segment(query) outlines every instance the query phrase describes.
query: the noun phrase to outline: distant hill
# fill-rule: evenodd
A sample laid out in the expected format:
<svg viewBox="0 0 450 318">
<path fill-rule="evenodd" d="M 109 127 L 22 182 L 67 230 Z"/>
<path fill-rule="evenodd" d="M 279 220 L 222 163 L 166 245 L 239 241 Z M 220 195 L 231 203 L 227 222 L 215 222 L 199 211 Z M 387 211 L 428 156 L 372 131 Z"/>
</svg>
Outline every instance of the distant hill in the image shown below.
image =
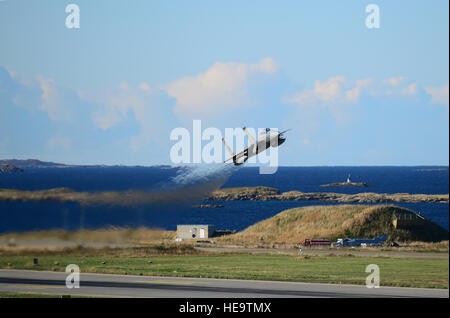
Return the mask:
<svg viewBox="0 0 450 318">
<path fill-rule="evenodd" d="M 46 162 L 35 159 L 20 160 L 18 159 L 3 159 L 5 160 L 0 160 L 0 164 L 11 165 L 12 165 L 18 168 L 32 168 L 53 167 L 62 167 L 67 166 L 67 165 L 59 163 L 50 162 Z"/>
<path fill-rule="evenodd" d="M 107 165 L 101 164 L 95 165 L 97 164 L 91 165 L 79 165 L 67 164 L 51 162 L 47 162 L 36 159 L 28 159 L 24 160 L 14 159 L 0 159 L 0 165 L 11 165 L 18 168 L 53 168 L 81 167 L 151 167 L 158 168 L 163 170 L 170 169 L 175 169 L 183 166 L 158 165 L 149 166 L 129 165 L 131 166 L 121 165 Z"/>
<path fill-rule="evenodd" d="M 401 207 L 393 206 L 341 205 L 335 206 L 312 206 L 295 208 L 284 211 L 270 218 L 257 223 L 238 233 L 225 237 L 224 240 L 246 242 L 260 242 L 262 237 L 265 242 L 298 243 L 307 238 L 323 238 L 335 241 L 339 238 L 372 238 L 384 233 L 388 234 L 391 241 L 412 241 L 435 242 L 449 239 L 449 232 L 436 224 L 419 216 L 415 212 Z M 411 226 L 395 227 L 394 220 L 398 218 L 408 221 L 413 218 L 417 224 L 410 223 Z"/>
</svg>

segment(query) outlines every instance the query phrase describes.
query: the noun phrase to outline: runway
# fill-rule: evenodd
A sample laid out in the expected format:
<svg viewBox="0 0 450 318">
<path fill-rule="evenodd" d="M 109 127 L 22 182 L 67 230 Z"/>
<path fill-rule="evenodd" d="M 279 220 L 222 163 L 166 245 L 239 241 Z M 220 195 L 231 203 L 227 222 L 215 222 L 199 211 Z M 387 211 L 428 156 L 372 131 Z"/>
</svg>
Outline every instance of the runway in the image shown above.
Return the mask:
<svg viewBox="0 0 450 318">
<path fill-rule="evenodd" d="M 59 272 L 11 270 L 0 270 L 0 298 L 2 293 L 36 293 L 62 295 L 77 295 L 107 297 L 136 297 L 169 298 L 265 298 L 318 297 L 343 297 L 347 298 L 366 297 L 449 297 L 449 290 L 436 289 L 398 288 L 389 287 L 369 288 L 364 286 L 350 285 L 303 283 L 268 281 L 231 280 L 195 278 L 154 277 L 139 276 L 80 273 L 80 288 L 67 288 L 65 282 L 67 274 Z"/>
</svg>

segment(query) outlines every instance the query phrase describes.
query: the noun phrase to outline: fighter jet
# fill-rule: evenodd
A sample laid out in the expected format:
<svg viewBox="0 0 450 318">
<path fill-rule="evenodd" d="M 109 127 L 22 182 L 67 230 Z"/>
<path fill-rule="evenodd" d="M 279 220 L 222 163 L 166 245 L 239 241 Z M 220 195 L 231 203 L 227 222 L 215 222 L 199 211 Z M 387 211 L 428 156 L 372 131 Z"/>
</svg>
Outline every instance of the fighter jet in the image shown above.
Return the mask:
<svg viewBox="0 0 450 318">
<path fill-rule="evenodd" d="M 226 142 L 223 137 L 222 140 L 225 146 L 232 157 L 231 157 L 224 161 L 225 163 L 231 160 L 234 164 L 236 166 L 240 165 L 246 162 L 249 158 L 254 156 L 262 152 L 270 147 L 277 147 L 285 142 L 286 138 L 283 134 L 290 130 L 290 129 L 281 132 L 275 131 L 271 131 L 270 128 L 266 128 L 260 135 L 257 140 L 251 135 L 245 127 L 241 129 L 243 129 L 248 136 L 250 145 L 239 153 L 235 154 L 233 150 Z"/>
<path fill-rule="evenodd" d="M 376 246 L 381 245 L 387 240 L 388 236 L 387 234 L 382 234 L 372 239 L 353 239 L 355 238 L 338 239 L 336 243 L 331 244 L 335 247 L 352 246 L 360 246 L 363 244 L 367 246 Z"/>
</svg>

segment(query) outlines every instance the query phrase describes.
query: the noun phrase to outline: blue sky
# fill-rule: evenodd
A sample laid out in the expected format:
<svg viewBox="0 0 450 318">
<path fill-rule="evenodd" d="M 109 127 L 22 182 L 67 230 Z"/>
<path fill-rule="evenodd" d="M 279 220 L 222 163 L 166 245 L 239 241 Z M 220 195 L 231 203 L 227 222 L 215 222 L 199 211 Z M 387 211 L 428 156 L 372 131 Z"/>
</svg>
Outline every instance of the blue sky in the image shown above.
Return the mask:
<svg viewBox="0 0 450 318">
<path fill-rule="evenodd" d="M 170 131 L 177 126 L 192 127 L 192 119 L 201 119 L 205 127 L 266 127 L 293 128 L 288 140 L 280 149 L 280 163 L 286 165 L 449 165 L 448 87 L 449 35 L 448 1 L 226 1 L 110 1 L 0 0 L 0 158 L 29 158 L 83 164 L 169 164 Z M 380 7 L 380 29 L 368 29 L 365 25 L 366 7 L 371 2 Z M 67 29 L 65 7 L 74 2 L 80 7 L 80 29 Z"/>
</svg>

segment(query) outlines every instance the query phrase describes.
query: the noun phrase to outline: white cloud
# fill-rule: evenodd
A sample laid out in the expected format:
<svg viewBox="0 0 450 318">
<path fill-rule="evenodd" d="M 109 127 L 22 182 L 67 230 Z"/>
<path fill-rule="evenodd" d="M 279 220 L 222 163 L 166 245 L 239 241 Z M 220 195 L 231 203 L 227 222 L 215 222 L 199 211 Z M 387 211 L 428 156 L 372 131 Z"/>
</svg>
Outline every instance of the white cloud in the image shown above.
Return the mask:
<svg viewBox="0 0 450 318">
<path fill-rule="evenodd" d="M 426 92 L 431 95 L 432 99 L 431 100 L 432 103 L 447 105 L 448 107 L 449 103 L 449 84 L 447 84 L 440 87 L 436 87 L 426 88 Z"/>
<path fill-rule="evenodd" d="M 279 66 L 274 59 L 269 57 L 269 58 L 262 59 L 258 64 L 252 64 L 250 67 L 254 70 L 260 71 L 266 74 L 268 74 L 272 75 L 277 73 L 279 69 Z"/>
<path fill-rule="evenodd" d="M 344 127 L 357 118 L 358 111 L 363 111 L 367 105 L 377 105 L 377 102 L 385 102 L 402 101 L 414 103 L 421 101 L 426 101 L 427 97 L 423 88 L 416 83 L 405 77 L 400 76 L 382 80 L 376 80 L 372 78 L 366 78 L 355 80 L 351 80 L 341 76 L 333 76 L 324 81 L 315 80 L 313 89 L 305 89 L 286 97 L 282 98 L 282 102 L 296 105 L 299 111 L 303 114 L 309 114 L 312 116 L 320 116 L 324 121 L 324 116 L 330 115 L 336 123 Z M 436 98 L 440 100 L 443 94 L 442 89 L 434 91 Z M 370 109 L 365 109 L 366 113 Z"/>
<path fill-rule="evenodd" d="M 10 96 L 10 100 L 14 105 L 26 108 L 33 111 L 38 110 L 45 112 L 50 119 L 60 121 L 69 121 L 73 122 L 79 119 L 80 111 L 84 105 L 77 92 L 69 88 L 63 87 L 57 84 L 53 79 L 40 76 L 29 78 L 25 78 L 13 71 L 9 71 L 10 77 L 7 92 Z"/>
<path fill-rule="evenodd" d="M 130 113 L 139 125 L 139 134 L 130 137 L 130 148 L 133 150 L 140 150 L 143 146 L 153 142 L 159 142 L 166 141 L 167 130 L 174 128 L 173 102 L 164 91 L 152 87 L 146 83 L 141 83 L 138 87 L 134 87 L 124 81 L 115 88 L 111 89 L 107 89 L 100 93 L 84 92 L 83 97 L 94 102 L 102 106 L 96 113 L 95 111 L 93 120 L 97 126 L 103 130 L 107 130 L 112 128 L 125 120 Z"/>
<path fill-rule="evenodd" d="M 416 96 L 419 92 L 418 84 L 410 81 L 404 77 L 396 77 L 381 81 L 377 81 L 371 78 L 367 78 L 354 81 L 341 76 L 334 76 L 323 82 L 316 80 L 313 89 L 309 90 L 303 90 L 283 99 L 284 102 L 296 104 L 301 107 L 322 105 L 328 107 L 332 104 L 342 104 L 358 102 L 362 94 L 378 97 L 399 96 Z"/>
<path fill-rule="evenodd" d="M 400 76 L 398 77 L 393 77 L 382 81 L 383 83 L 384 84 L 396 87 L 397 86 L 398 86 L 402 83 L 403 83 L 408 80 L 406 79 L 408 78 Z"/>
<path fill-rule="evenodd" d="M 418 93 L 418 84 L 413 82 L 409 81 L 407 77 L 398 76 L 400 77 L 393 77 L 382 81 L 382 87 L 380 91 L 379 89 L 378 95 L 394 96 L 398 95 L 409 96 L 416 96 Z"/>
<path fill-rule="evenodd" d="M 296 104 L 301 109 L 310 108 L 312 112 L 313 110 L 326 109 L 333 117 L 337 121 L 343 124 L 347 121 L 346 115 L 348 112 L 343 105 L 350 104 L 355 104 L 358 100 L 361 94 L 361 90 L 366 86 L 372 82 L 368 79 L 357 81 L 351 81 L 342 76 L 334 76 L 323 82 L 316 80 L 314 84 L 314 88 L 310 90 L 306 89 L 296 93 L 291 96 L 283 98 L 283 102 L 287 103 Z"/>
<path fill-rule="evenodd" d="M 150 91 L 151 89 L 150 85 L 144 82 L 140 84 L 139 87 L 141 90 L 146 91 Z"/>
<path fill-rule="evenodd" d="M 59 137 L 53 136 L 55 137 L 50 137 L 47 141 L 47 145 L 51 148 L 53 148 L 61 150 L 69 150 L 72 142 L 71 139 L 63 137 Z"/>
<path fill-rule="evenodd" d="M 165 91 L 153 88 L 145 82 L 136 87 L 124 82 L 113 88 L 80 92 L 60 85 L 55 80 L 38 76 L 30 78 L 21 78 L 20 74 L 8 71 L 0 67 L 0 108 L 7 116 L 0 116 L 0 131 L 3 136 L 0 140 L 1 151 L 22 151 L 28 153 L 37 153 L 43 151 L 73 158 L 87 157 L 96 155 L 114 161 L 111 156 L 111 152 L 126 159 L 130 150 L 136 151 L 132 156 L 133 160 L 137 158 L 146 162 L 157 159 L 166 162 L 165 154 L 169 155 L 169 142 L 168 137 L 172 128 L 179 126 L 173 113 L 175 101 L 169 97 Z M 17 142 L 11 143 L 5 137 L 15 136 Z M 19 138 L 27 140 L 20 143 Z"/>
<path fill-rule="evenodd" d="M 193 77 L 185 77 L 175 81 L 165 86 L 168 94 L 177 100 L 175 111 L 177 115 L 181 116 L 186 113 L 209 114 L 226 109 L 249 106 L 253 103 L 250 90 L 253 84 L 265 77 L 270 77 L 277 74 L 279 67 L 273 58 L 265 58 L 255 64 L 230 62 L 226 63 L 217 62 L 203 73 Z"/>
<path fill-rule="evenodd" d="M 49 117 L 56 120 L 68 120 L 70 117 L 70 113 L 71 109 L 66 105 L 72 101 L 65 97 L 60 90 L 58 90 L 53 79 L 45 79 L 39 76 L 38 80 L 40 84 L 42 91 L 42 103 L 40 109 L 48 113 Z"/>
<path fill-rule="evenodd" d="M 342 76 L 334 76 L 323 82 L 316 80 L 314 84 L 314 88 L 310 90 L 304 90 L 296 93 L 289 97 L 284 98 L 284 102 L 297 104 L 301 107 L 308 106 L 314 106 L 319 104 L 326 105 L 340 102 L 341 103 L 353 102 L 357 101 L 361 92 L 361 88 L 365 85 L 365 81 L 357 82 L 351 81 Z"/>
<path fill-rule="evenodd" d="M 401 93 L 405 95 L 409 95 L 413 96 L 417 94 L 418 92 L 418 87 L 417 83 L 414 83 L 410 84 L 406 87 L 401 90 Z"/>
</svg>

